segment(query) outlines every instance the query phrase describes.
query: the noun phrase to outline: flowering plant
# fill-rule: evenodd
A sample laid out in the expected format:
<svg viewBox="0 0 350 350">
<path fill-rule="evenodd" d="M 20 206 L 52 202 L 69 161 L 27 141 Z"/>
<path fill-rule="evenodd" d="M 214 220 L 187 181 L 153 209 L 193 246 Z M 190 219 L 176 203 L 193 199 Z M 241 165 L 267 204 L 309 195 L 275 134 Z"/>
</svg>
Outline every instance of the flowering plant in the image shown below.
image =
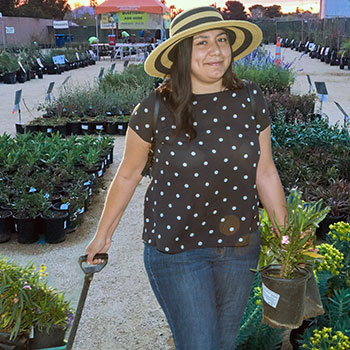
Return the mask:
<svg viewBox="0 0 350 350">
<path fill-rule="evenodd" d="M 310 344 L 302 344 L 302 349 L 315 350 L 346 350 L 350 348 L 350 344 L 349 337 L 344 334 L 344 333 L 340 331 L 336 331 L 331 328 L 323 327 L 321 331 L 316 329 L 313 331 L 313 335 L 310 339 Z"/>
<path fill-rule="evenodd" d="M 0 290 L 0 329 L 10 333 L 13 340 L 19 333 L 24 332 L 29 333 L 33 327 L 37 327 L 41 331 L 44 327 L 48 333 L 51 326 L 58 325 L 67 328 L 71 323 L 73 316 L 69 302 L 65 300 L 64 295 L 49 287 L 45 281 L 46 273 L 46 268 L 43 264 L 38 272 L 33 263 L 29 263 L 23 267 L 14 262 L 9 262 L 4 258 L 0 260 L 0 277 L 1 281 Z"/>
<path fill-rule="evenodd" d="M 259 266 L 262 267 L 274 263 L 281 265 L 280 278 L 293 279 L 294 271 L 314 259 L 322 259 L 321 255 L 317 254 L 315 232 L 319 222 L 323 220 L 329 211 L 328 207 L 322 209 L 322 199 L 315 203 L 306 203 L 302 201 L 300 192 L 293 189 L 287 199 L 287 207 L 288 217 L 285 223 L 279 223 L 274 216 L 275 226 L 268 216 L 266 210 L 262 210 L 260 214 L 260 228 L 262 253 L 260 257 Z"/>
</svg>

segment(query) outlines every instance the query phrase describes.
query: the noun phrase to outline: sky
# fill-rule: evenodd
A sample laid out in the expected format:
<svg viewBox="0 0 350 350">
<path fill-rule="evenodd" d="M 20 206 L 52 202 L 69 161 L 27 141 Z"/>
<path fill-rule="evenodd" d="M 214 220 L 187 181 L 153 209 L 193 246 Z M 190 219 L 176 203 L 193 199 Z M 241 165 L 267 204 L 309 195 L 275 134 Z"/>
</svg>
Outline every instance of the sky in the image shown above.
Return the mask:
<svg viewBox="0 0 350 350">
<path fill-rule="evenodd" d="M 256 4 L 260 4 L 264 6 L 270 6 L 276 4 L 281 6 L 283 12 L 294 12 L 297 7 L 304 10 L 309 10 L 313 12 L 318 12 L 320 0 L 275 0 L 277 1 L 269 0 L 240 0 L 245 7 L 246 11 L 248 11 L 248 8 Z M 181 8 L 185 10 L 189 8 L 204 5 L 210 5 L 216 2 L 216 6 L 223 7 L 227 0 L 167 0 L 166 1 L 167 6 L 175 5 L 177 9 Z M 74 8 L 77 3 L 84 5 L 89 5 L 89 0 L 68 0 L 69 4 Z M 103 2 L 103 0 L 98 1 L 99 4 Z"/>
</svg>

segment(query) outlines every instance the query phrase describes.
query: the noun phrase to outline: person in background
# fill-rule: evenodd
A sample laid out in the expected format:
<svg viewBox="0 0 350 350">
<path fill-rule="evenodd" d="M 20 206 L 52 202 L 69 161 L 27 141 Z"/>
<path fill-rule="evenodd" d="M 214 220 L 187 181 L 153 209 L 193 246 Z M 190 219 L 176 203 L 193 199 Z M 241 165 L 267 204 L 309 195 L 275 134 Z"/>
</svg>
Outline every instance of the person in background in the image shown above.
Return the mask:
<svg viewBox="0 0 350 350">
<path fill-rule="evenodd" d="M 140 180 L 151 148 L 154 150 L 151 180 L 145 195 L 143 239 L 144 243 L 144 263 L 152 289 L 168 321 L 173 337 L 176 350 L 233 350 L 241 319 L 249 296 L 254 274 L 250 269 L 257 267 L 260 250 L 259 221 L 260 201 L 270 216 L 283 223 L 287 215 L 284 192 L 271 154 L 270 133 L 270 121 L 267 104 L 259 87 L 253 83 L 245 83 L 234 74 L 233 62 L 247 55 L 259 46 L 262 39 L 261 29 L 247 21 L 224 20 L 216 8 L 204 6 L 182 12 L 171 23 L 169 38 L 152 51 L 145 63 L 145 71 L 153 77 L 166 78 L 162 84 L 136 107 L 131 117 L 127 134 L 123 159 L 109 190 L 96 234 L 86 249 L 88 263 L 100 263 L 100 259 L 94 259 L 95 253 L 107 253 L 112 241 L 112 236 Z"/>
</svg>

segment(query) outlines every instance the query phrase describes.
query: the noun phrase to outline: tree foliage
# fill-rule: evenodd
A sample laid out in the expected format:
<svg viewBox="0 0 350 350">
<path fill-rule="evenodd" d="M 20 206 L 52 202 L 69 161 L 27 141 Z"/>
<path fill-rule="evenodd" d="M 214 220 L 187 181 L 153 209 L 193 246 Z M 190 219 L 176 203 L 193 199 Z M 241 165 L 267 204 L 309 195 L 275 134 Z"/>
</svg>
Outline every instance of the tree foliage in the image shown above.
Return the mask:
<svg viewBox="0 0 350 350">
<path fill-rule="evenodd" d="M 68 0 L 23 0 L 25 1 L 17 0 L 0 0 L 0 11 L 4 16 L 25 17 L 43 18 L 58 19 L 63 19 L 66 13 L 71 9 L 69 3 L 68 5 Z"/>
<path fill-rule="evenodd" d="M 222 12 L 224 19 L 229 20 L 234 20 L 232 19 L 239 20 L 243 20 L 247 19 L 247 14 L 246 14 L 244 5 L 241 2 L 237 1 L 227 1 L 225 4 L 225 8 L 222 9 Z"/>
</svg>

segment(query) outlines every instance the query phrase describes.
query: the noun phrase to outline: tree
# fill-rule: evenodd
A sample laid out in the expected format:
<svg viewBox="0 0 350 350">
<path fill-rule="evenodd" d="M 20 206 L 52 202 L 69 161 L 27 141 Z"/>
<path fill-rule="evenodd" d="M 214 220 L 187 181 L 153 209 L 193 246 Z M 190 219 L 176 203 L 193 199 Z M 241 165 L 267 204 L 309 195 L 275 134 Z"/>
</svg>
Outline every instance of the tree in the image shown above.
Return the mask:
<svg viewBox="0 0 350 350">
<path fill-rule="evenodd" d="M 250 7 L 249 6 L 249 10 L 251 14 L 251 18 L 255 19 L 259 19 L 264 17 L 265 13 L 265 7 L 261 5 L 257 4 L 258 5 L 254 5 Z"/>
<path fill-rule="evenodd" d="M 281 17 L 283 15 L 281 11 L 281 6 L 277 5 L 271 5 L 273 6 L 265 7 L 265 16 L 271 18 Z"/>
<path fill-rule="evenodd" d="M 245 8 L 243 4 L 241 2 L 237 1 L 227 1 L 225 4 L 226 7 L 223 8 L 223 15 L 224 19 L 230 20 L 233 19 L 239 20 L 243 20 L 247 19 L 247 15 L 245 12 Z"/>
<path fill-rule="evenodd" d="M 22 5 L 15 8 L 14 16 L 19 16 L 39 18 L 63 19 L 68 10 L 70 12 L 70 5 L 68 4 L 68 0 L 26 0 Z"/>
<path fill-rule="evenodd" d="M 19 6 L 20 0 L 0 0 L 0 12 L 1 12 L 3 16 L 15 16 L 16 8 L 17 7 Z"/>
</svg>

